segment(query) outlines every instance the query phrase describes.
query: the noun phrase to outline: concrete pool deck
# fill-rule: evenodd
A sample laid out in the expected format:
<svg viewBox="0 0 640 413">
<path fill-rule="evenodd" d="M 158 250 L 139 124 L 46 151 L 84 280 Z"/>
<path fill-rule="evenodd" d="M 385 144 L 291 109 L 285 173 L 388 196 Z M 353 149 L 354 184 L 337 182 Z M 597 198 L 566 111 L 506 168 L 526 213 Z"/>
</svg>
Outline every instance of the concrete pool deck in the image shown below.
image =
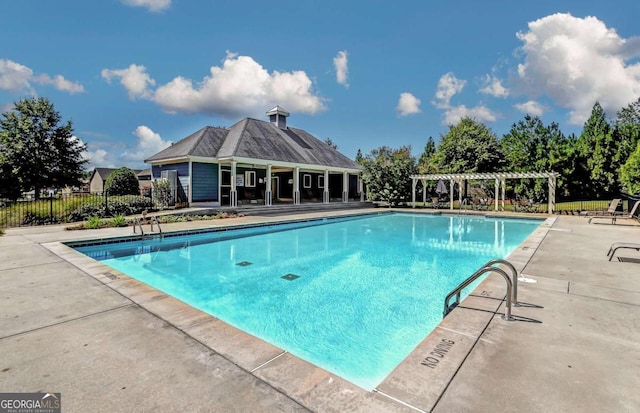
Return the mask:
<svg viewBox="0 0 640 413">
<path fill-rule="evenodd" d="M 501 320 L 505 282 L 492 274 L 440 324 L 373 392 L 369 392 L 217 320 L 78 253 L 59 242 L 131 235 L 131 228 L 67 231 L 62 226 L 10 229 L 0 240 L 0 321 L 0 392 L 61 392 L 63 411 L 156 411 L 285 412 L 295 411 L 342 412 L 453 412 L 640 411 L 640 253 L 629 249 L 618 253 L 624 260 L 607 261 L 606 252 L 612 242 L 640 242 L 640 226 L 587 224 L 586 218 L 563 216 L 550 218 L 509 257 L 522 274 L 538 283 L 519 283 L 519 300 L 525 305 L 513 308 L 514 322 Z M 167 231 L 316 217 L 327 213 L 272 217 L 251 216 L 224 220 L 166 224 L 162 228 Z M 351 214 L 355 211 L 331 211 L 330 216 Z"/>
</svg>

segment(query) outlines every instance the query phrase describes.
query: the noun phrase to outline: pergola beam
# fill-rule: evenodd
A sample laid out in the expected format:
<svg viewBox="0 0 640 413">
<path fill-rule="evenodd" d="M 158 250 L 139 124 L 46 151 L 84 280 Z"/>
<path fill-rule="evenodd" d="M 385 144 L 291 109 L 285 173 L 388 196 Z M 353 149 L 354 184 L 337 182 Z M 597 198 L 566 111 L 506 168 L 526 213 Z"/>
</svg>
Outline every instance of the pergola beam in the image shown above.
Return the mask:
<svg viewBox="0 0 640 413">
<path fill-rule="evenodd" d="M 506 179 L 539 179 L 543 178 L 548 179 L 548 186 L 549 190 L 548 197 L 548 212 L 553 214 L 555 207 L 555 200 L 556 182 L 557 178 L 561 174 L 554 172 L 494 172 L 492 173 L 465 173 L 443 174 L 431 174 L 411 175 L 413 194 L 412 193 L 413 206 L 415 209 L 415 192 L 418 180 L 422 181 L 424 189 L 426 186 L 426 181 L 431 180 L 448 180 L 450 183 L 450 209 L 453 209 L 453 194 L 454 182 L 458 182 L 460 187 L 463 181 L 470 180 L 495 180 L 495 209 L 498 209 L 500 187 L 502 187 L 502 207 L 504 210 L 505 200 Z"/>
</svg>

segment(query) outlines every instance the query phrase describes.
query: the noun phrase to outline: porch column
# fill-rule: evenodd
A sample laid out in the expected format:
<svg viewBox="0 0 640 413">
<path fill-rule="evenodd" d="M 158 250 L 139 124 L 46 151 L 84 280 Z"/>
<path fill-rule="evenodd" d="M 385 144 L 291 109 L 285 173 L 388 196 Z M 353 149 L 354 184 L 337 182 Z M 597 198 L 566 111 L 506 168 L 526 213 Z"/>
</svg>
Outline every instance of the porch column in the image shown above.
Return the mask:
<svg viewBox="0 0 640 413">
<path fill-rule="evenodd" d="M 188 192 L 187 196 L 188 198 L 188 203 L 190 207 L 192 203 L 193 182 L 193 171 L 192 162 L 193 161 L 189 160 L 188 168 L 189 168 L 189 182 L 187 190 Z"/>
<path fill-rule="evenodd" d="M 450 179 L 450 210 L 453 210 L 454 190 L 454 187 L 455 183 L 453 179 Z"/>
<path fill-rule="evenodd" d="M 231 166 L 231 180 L 230 203 L 230 207 L 237 207 L 238 195 L 237 197 L 236 176 L 237 173 L 236 170 L 237 161 L 232 161 Z"/>
<path fill-rule="evenodd" d="M 498 211 L 499 193 L 500 184 L 498 183 L 500 182 L 498 178 L 496 178 L 495 181 L 495 201 L 494 210 L 497 211 Z"/>
<path fill-rule="evenodd" d="M 416 178 L 412 178 L 412 208 L 415 208 L 416 196 L 417 179 Z"/>
<path fill-rule="evenodd" d="M 268 163 L 267 167 L 265 181 L 264 179 L 265 185 L 265 206 L 271 206 L 272 204 L 272 197 L 271 184 L 272 176 L 271 178 L 272 172 L 272 165 Z"/>
<path fill-rule="evenodd" d="M 365 198 L 364 195 L 364 187 L 363 180 L 361 175 L 358 175 L 358 188 L 360 195 L 360 202 L 364 202 Z"/>
<path fill-rule="evenodd" d="M 325 170 L 324 173 L 324 178 L 323 199 L 323 203 L 327 204 L 328 202 L 329 204 L 329 194 L 330 196 L 329 189 L 329 170 Z"/>
<path fill-rule="evenodd" d="M 342 202 L 344 203 L 348 202 L 349 188 L 349 173 L 345 171 L 344 173 L 343 171 L 343 187 Z"/>
<path fill-rule="evenodd" d="M 556 179 L 555 175 L 548 178 L 549 193 L 548 196 L 548 213 L 552 215 L 555 211 L 555 197 L 556 183 Z"/>
<path fill-rule="evenodd" d="M 300 169 L 297 165 L 294 169 L 293 182 L 293 201 L 294 205 L 299 205 L 300 203 L 299 179 L 299 173 Z"/>
</svg>

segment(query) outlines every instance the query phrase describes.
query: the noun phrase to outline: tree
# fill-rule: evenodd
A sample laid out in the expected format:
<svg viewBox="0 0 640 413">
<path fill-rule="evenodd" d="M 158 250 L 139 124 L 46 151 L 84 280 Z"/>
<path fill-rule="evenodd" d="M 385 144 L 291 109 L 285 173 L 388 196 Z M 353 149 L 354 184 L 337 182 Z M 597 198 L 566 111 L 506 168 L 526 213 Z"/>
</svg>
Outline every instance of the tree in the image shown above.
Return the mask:
<svg viewBox="0 0 640 413">
<path fill-rule="evenodd" d="M 456 125 L 450 125 L 447 134 L 443 135 L 436 151 L 432 157 L 433 163 L 439 172 L 447 173 L 496 172 L 503 168 L 502 154 L 496 136 L 489 128 L 469 117 L 465 117 Z"/>
<path fill-rule="evenodd" d="M 107 178 L 105 184 L 105 190 L 110 195 L 140 195 L 139 182 L 134 171 L 126 167 L 121 167 L 112 172 Z"/>
<path fill-rule="evenodd" d="M 337 150 L 338 148 L 337 144 L 334 144 L 332 140 L 331 139 L 327 137 L 324 142 L 332 148 Z"/>
<path fill-rule="evenodd" d="M 411 155 L 411 148 L 406 145 L 396 150 L 385 146 L 373 150 L 363 159 L 363 179 L 367 186 L 370 200 L 387 202 L 391 205 L 395 205 L 401 202 L 406 202 L 410 200 L 412 191 L 410 175 L 417 173 L 415 160 Z"/>
<path fill-rule="evenodd" d="M 418 161 L 418 172 L 421 174 L 435 173 L 437 170 L 436 166 L 433 162 L 433 157 L 436 152 L 436 145 L 433 138 L 429 137 L 426 144 L 423 152 Z"/>
<path fill-rule="evenodd" d="M 557 172 L 561 174 L 557 184 L 562 190 L 563 197 L 569 195 L 569 187 L 565 184 L 571 181 L 574 174 L 573 149 L 574 141 L 566 138 L 560 130 L 559 125 L 555 122 L 548 126 L 544 125 L 540 118 L 527 115 L 523 119 L 512 125 L 510 131 L 502 137 L 500 143 L 506 162 L 506 170 L 513 172 Z M 539 179 L 513 181 L 514 192 L 530 199 L 543 199 L 547 190 L 547 181 Z"/>
<path fill-rule="evenodd" d="M 34 190 L 36 199 L 39 198 L 41 189 L 80 185 L 83 174 L 83 167 L 87 161 L 83 156 L 86 146 L 74 136 L 71 121 L 61 125 L 61 117 L 50 101 L 45 98 L 27 98 L 16 102 L 12 110 L 2 113 L 0 121 L 0 169 L 9 175 L 5 178 L 10 188 L 9 193 L 16 193 Z"/>
<path fill-rule="evenodd" d="M 640 193 L 640 141 L 639 141 L 635 150 L 621 168 L 620 173 L 621 181 L 625 190 L 633 194 Z"/>
<path fill-rule="evenodd" d="M 361 165 L 364 158 L 364 157 L 362 153 L 361 149 L 358 149 L 355 158 L 355 162 Z"/>
<path fill-rule="evenodd" d="M 587 189 L 587 195 L 600 197 L 610 195 L 619 191 L 618 171 L 619 167 L 614 160 L 617 152 L 616 145 L 614 141 L 613 130 L 606 119 L 606 115 L 598 101 L 593 106 L 591 115 L 585 124 L 582 132 L 579 138 L 578 144 L 580 149 L 581 160 L 589 172 L 589 178 Z"/>
<path fill-rule="evenodd" d="M 617 114 L 614 130 L 614 140 L 617 146 L 617 150 L 614 160 L 615 164 L 621 167 L 625 164 L 640 142 L 640 97 L 636 101 L 631 103 L 626 107 L 620 110 Z M 620 177 L 621 182 L 626 185 L 623 181 L 621 174 Z"/>
</svg>

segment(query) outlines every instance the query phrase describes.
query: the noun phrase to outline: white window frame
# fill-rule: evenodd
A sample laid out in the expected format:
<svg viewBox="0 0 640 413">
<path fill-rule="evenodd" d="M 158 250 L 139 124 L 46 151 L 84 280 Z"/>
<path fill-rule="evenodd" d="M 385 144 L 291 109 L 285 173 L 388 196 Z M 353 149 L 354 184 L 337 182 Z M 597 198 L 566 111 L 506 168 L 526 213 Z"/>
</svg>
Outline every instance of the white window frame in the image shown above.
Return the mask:
<svg viewBox="0 0 640 413">
<path fill-rule="evenodd" d="M 317 184 L 318 182 L 318 188 L 324 189 L 324 175 L 318 175 L 318 179 Z"/>
<path fill-rule="evenodd" d="M 244 176 L 245 174 L 245 179 L 244 186 L 247 187 L 256 187 L 256 172 L 254 171 L 245 171 Z"/>
<path fill-rule="evenodd" d="M 312 182 L 311 175 L 309 174 L 303 174 L 303 188 L 307 189 L 312 187 Z"/>
</svg>

